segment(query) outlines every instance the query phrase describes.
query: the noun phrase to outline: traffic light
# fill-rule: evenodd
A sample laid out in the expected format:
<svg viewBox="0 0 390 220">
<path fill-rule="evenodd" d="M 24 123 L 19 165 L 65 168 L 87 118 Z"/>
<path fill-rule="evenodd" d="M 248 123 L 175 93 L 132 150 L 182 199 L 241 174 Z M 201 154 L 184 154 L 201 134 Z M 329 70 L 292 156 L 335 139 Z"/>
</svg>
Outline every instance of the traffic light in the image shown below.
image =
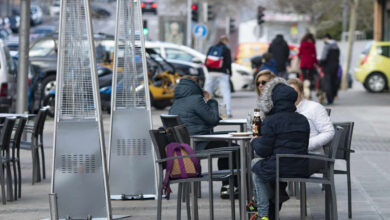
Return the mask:
<svg viewBox="0 0 390 220">
<path fill-rule="evenodd" d="M 229 21 L 229 32 L 231 33 L 235 32 L 236 28 L 235 30 L 235 19 L 234 18 L 230 18 Z"/>
<path fill-rule="evenodd" d="M 191 8 L 192 10 L 192 21 L 194 22 L 198 22 L 199 18 L 198 9 L 198 3 L 194 3 Z"/>
<path fill-rule="evenodd" d="M 263 20 L 265 8 L 261 6 L 258 6 L 257 17 L 257 22 L 260 26 L 263 22 L 264 24 L 264 20 Z"/>
<path fill-rule="evenodd" d="M 147 20 L 143 20 L 143 30 L 144 36 L 148 36 L 149 32 L 147 25 L 148 26 Z"/>
<path fill-rule="evenodd" d="M 207 6 L 207 21 L 210 21 L 214 19 L 215 17 L 215 15 L 213 9 L 213 5 L 209 4 Z"/>
</svg>

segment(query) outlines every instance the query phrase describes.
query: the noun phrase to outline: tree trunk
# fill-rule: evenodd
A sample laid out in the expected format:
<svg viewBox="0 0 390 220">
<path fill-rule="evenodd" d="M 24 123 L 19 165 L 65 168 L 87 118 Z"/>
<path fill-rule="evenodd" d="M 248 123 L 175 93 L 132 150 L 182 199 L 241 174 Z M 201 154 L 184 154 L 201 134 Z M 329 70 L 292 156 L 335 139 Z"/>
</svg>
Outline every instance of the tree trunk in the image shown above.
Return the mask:
<svg viewBox="0 0 390 220">
<path fill-rule="evenodd" d="M 351 0 L 349 1 L 350 5 L 350 14 L 349 29 L 348 42 L 347 57 L 342 77 L 342 82 L 341 89 L 345 91 L 348 87 L 348 75 L 352 56 L 353 46 L 355 36 L 356 22 L 357 15 L 357 11 L 359 0 Z"/>
</svg>

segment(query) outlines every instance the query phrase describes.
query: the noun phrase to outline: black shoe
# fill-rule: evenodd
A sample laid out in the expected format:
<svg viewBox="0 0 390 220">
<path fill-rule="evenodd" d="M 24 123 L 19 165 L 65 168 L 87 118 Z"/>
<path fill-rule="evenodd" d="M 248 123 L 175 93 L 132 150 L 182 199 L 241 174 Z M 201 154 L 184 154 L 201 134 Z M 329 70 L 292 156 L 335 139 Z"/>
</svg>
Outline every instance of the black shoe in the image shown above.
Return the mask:
<svg viewBox="0 0 390 220">
<path fill-rule="evenodd" d="M 223 199 L 229 199 L 230 197 L 230 192 L 229 185 L 226 185 L 221 187 L 220 196 Z M 239 198 L 238 188 L 236 187 L 234 187 L 234 198 L 237 199 Z"/>
</svg>

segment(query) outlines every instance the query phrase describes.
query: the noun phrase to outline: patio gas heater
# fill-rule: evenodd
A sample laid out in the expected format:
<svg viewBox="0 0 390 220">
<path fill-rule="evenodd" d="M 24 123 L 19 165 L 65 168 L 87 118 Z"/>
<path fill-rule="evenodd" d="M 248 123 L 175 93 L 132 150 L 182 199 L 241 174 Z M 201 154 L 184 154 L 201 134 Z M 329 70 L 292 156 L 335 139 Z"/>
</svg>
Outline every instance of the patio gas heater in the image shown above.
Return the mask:
<svg viewBox="0 0 390 220">
<path fill-rule="evenodd" d="M 125 200 L 128 199 L 154 199 L 156 194 L 155 171 L 155 164 L 151 139 L 148 132 L 151 128 L 151 121 L 150 102 L 146 64 L 142 17 L 141 11 L 140 0 L 118 0 L 117 3 L 115 36 L 115 47 L 114 68 L 112 84 L 111 111 L 111 119 L 109 165 L 109 176 L 111 199 Z"/>
<path fill-rule="evenodd" d="M 98 87 L 95 58 L 93 35 L 92 31 L 89 0 L 61 0 L 58 48 L 57 81 L 54 127 L 54 137 L 53 168 L 50 201 L 51 219 L 111 219 L 111 205 L 108 197 L 109 193 L 107 178 L 106 159 Z"/>
</svg>

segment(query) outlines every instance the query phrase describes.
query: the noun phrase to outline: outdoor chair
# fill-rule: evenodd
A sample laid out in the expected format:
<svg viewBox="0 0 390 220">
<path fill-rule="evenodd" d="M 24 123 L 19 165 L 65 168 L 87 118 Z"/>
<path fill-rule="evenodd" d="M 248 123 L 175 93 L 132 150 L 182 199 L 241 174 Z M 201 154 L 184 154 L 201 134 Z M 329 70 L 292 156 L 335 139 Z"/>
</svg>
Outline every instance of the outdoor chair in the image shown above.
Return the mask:
<svg viewBox="0 0 390 220">
<path fill-rule="evenodd" d="M 15 118 L 6 118 L 4 122 L 3 126 L 1 130 L 0 145 L 0 180 L 2 195 L 2 203 L 5 204 L 7 199 L 11 201 L 13 200 L 12 180 L 11 169 L 10 146 L 10 142 L 11 136 L 15 122 Z M 5 189 L 5 185 L 7 185 L 7 193 L 6 195 Z"/>
<path fill-rule="evenodd" d="M 337 210 L 337 206 L 336 193 L 334 179 L 334 167 L 336 156 L 337 149 L 340 143 L 340 141 L 344 128 L 337 126 L 335 130 L 335 134 L 330 144 L 330 151 L 328 156 L 318 155 L 307 155 L 285 154 L 276 154 L 276 182 L 275 186 L 276 190 L 275 201 L 275 219 L 279 219 L 279 182 L 300 182 L 300 213 L 301 219 L 305 219 L 306 211 L 306 183 L 317 183 L 325 185 L 325 213 L 326 219 L 338 220 Z M 279 167 L 281 158 L 297 158 L 315 160 L 322 161 L 326 164 L 324 168 L 324 174 L 322 177 L 312 176 L 306 178 L 300 177 L 283 177 L 279 175 Z"/>
<path fill-rule="evenodd" d="M 165 131 L 159 130 L 150 130 L 149 132 L 151 136 L 156 155 L 156 162 L 158 165 L 158 171 L 159 175 L 158 184 L 157 212 L 157 219 L 161 220 L 162 204 L 162 196 L 163 182 L 165 174 L 164 171 L 166 167 L 166 161 L 181 158 L 196 157 L 199 159 L 208 159 L 208 172 L 204 173 L 199 177 L 189 178 L 182 179 L 170 180 L 170 184 L 178 184 L 177 211 L 177 219 L 181 219 L 181 198 L 183 190 L 183 186 L 186 184 L 192 184 L 193 195 L 197 195 L 197 185 L 202 181 L 208 181 L 209 185 L 209 213 L 210 219 L 214 219 L 213 198 L 213 185 L 212 181 L 217 178 L 220 178 L 218 174 L 214 175 L 212 172 L 212 158 L 217 154 L 199 154 L 189 155 L 167 158 L 165 151 L 166 145 L 170 143 L 170 141 Z M 186 198 L 187 215 L 187 219 L 191 219 L 190 211 L 190 207 L 189 190 L 184 190 L 184 195 Z M 197 209 L 197 196 L 193 196 L 194 200 L 193 208 L 195 213 Z M 228 152 L 224 154 L 231 158 L 233 153 Z M 226 178 L 230 178 L 230 175 L 227 175 Z M 197 215 L 193 217 L 196 219 Z"/>
<path fill-rule="evenodd" d="M 239 179 L 239 173 L 240 175 L 239 169 L 230 169 L 224 170 L 213 171 L 213 176 L 215 173 L 216 177 L 212 181 L 222 181 L 229 180 L 229 185 L 230 189 L 233 189 L 234 180 L 234 176 L 237 176 L 238 181 Z M 174 127 L 173 126 L 174 137 L 177 142 L 181 143 L 185 143 L 189 145 L 191 144 L 190 135 L 188 130 L 185 125 L 179 125 Z M 196 151 L 196 153 L 207 154 L 212 153 L 227 152 L 232 153 L 235 151 L 239 152 L 240 148 L 235 146 L 230 147 L 226 147 L 210 149 L 200 151 Z M 233 190 L 230 190 L 231 193 L 230 196 L 232 215 L 232 219 L 234 219 L 235 213 L 235 201 L 234 194 Z M 222 153 L 222 154 L 214 156 L 214 158 L 226 158 L 226 155 Z M 233 167 L 233 158 L 229 158 L 229 167 Z M 237 152 L 235 160 L 239 162 L 239 155 Z M 238 182 L 238 189 L 240 189 L 240 181 Z M 201 191 L 199 188 L 198 192 L 200 193 Z"/>
<path fill-rule="evenodd" d="M 336 155 L 336 159 L 343 160 L 345 161 L 346 165 L 346 169 L 344 170 L 334 170 L 334 174 L 343 174 L 347 175 L 348 200 L 348 217 L 352 219 L 352 204 L 351 191 L 351 187 L 350 154 L 354 152 L 351 148 L 352 136 L 353 134 L 354 122 L 338 122 L 333 125 L 341 127 L 345 130 L 344 131 L 341 136 L 339 145 L 337 149 Z M 325 148 L 325 153 L 329 153 L 329 148 Z"/>
<path fill-rule="evenodd" d="M 32 176 L 32 184 L 36 183 L 41 181 L 40 161 L 39 154 L 39 150 L 41 151 L 42 163 L 42 168 L 43 178 L 46 178 L 45 171 L 45 159 L 44 155 L 43 136 L 44 125 L 46 118 L 48 108 L 45 107 L 40 109 L 36 117 L 35 117 L 33 125 L 26 125 L 24 129 L 26 133 L 30 134 L 31 141 L 21 141 L 20 149 L 25 150 L 31 150 L 32 154 L 32 165 L 33 169 Z"/>
<path fill-rule="evenodd" d="M 20 154 L 20 145 L 22 136 L 27 120 L 27 118 L 23 117 L 19 117 L 17 120 L 16 129 L 14 133 L 13 139 L 11 139 L 10 148 L 11 146 L 12 151 L 11 156 L 11 160 L 13 168 L 14 178 L 14 195 L 15 201 L 18 197 L 21 198 L 21 175 Z"/>
<path fill-rule="evenodd" d="M 179 116 L 177 115 L 161 114 L 160 117 L 164 128 L 174 127 L 175 126 L 183 124 L 181 121 Z"/>
</svg>

